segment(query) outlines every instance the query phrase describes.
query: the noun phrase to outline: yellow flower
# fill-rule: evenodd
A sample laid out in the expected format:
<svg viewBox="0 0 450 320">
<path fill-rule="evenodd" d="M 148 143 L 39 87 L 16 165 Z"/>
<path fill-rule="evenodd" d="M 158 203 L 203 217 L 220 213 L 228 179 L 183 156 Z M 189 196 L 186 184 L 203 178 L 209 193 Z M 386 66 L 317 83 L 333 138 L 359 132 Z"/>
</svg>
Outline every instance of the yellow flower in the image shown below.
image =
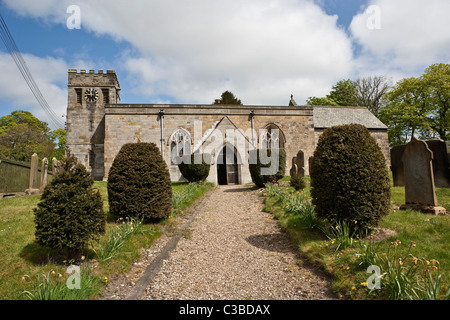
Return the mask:
<svg viewBox="0 0 450 320">
<path fill-rule="evenodd" d="M 355 290 L 357 288 L 354 286 L 352 286 L 351 290 Z"/>
<path fill-rule="evenodd" d="M 351 267 L 346 267 L 346 270 L 349 270 L 350 268 Z"/>
<path fill-rule="evenodd" d="M 362 282 L 361 285 L 365 287 L 367 286 L 367 283 L 366 282 Z"/>
</svg>

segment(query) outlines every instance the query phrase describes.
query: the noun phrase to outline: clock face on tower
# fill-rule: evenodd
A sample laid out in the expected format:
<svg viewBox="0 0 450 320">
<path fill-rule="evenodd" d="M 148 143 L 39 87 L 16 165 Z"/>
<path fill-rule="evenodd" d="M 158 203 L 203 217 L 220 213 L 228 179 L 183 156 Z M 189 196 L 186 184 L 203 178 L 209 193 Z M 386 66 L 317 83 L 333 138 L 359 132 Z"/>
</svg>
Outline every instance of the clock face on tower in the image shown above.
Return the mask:
<svg viewBox="0 0 450 320">
<path fill-rule="evenodd" d="M 86 89 L 84 99 L 88 102 L 94 102 L 98 100 L 99 95 L 96 89 Z"/>
</svg>

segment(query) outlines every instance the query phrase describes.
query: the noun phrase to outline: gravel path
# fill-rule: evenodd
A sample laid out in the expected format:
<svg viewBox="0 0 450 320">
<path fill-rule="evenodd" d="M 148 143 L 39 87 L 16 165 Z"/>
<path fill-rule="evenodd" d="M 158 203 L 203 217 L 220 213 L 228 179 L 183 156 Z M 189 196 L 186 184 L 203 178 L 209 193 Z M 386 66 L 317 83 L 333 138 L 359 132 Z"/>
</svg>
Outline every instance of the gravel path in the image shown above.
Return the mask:
<svg viewBox="0 0 450 320">
<path fill-rule="evenodd" d="M 174 300 L 178 299 L 201 300 L 269 299 L 278 300 L 315 299 L 335 299 L 328 280 L 315 270 L 303 265 L 297 249 L 280 229 L 272 214 L 262 212 L 263 199 L 257 190 L 251 191 L 243 186 L 219 186 L 209 195 L 189 220 L 184 219 L 180 224 L 188 224 L 187 228 L 180 234 L 175 248 L 162 259 L 160 269 L 143 281 L 146 266 L 163 251 L 170 238 L 164 237 L 144 254 L 144 260 L 135 264 L 134 270 L 120 286 L 111 283 L 104 298 L 113 299 L 130 298 L 130 290 L 137 291 L 136 281 L 141 277 L 140 286 L 145 285 L 142 289 L 142 295 L 138 299 Z"/>
</svg>

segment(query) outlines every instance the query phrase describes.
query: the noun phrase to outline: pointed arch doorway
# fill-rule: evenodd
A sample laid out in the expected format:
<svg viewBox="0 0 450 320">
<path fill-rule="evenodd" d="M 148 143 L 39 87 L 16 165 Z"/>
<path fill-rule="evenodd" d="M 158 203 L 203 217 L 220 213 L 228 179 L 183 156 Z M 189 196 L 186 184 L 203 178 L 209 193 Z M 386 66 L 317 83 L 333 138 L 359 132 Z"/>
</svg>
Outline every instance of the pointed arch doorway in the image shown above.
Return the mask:
<svg viewBox="0 0 450 320">
<path fill-rule="evenodd" d="M 217 159 L 217 169 L 218 185 L 228 185 L 239 184 L 239 169 L 237 152 L 235 148 L 227 145 L 222 148 Z"/>
</svg>

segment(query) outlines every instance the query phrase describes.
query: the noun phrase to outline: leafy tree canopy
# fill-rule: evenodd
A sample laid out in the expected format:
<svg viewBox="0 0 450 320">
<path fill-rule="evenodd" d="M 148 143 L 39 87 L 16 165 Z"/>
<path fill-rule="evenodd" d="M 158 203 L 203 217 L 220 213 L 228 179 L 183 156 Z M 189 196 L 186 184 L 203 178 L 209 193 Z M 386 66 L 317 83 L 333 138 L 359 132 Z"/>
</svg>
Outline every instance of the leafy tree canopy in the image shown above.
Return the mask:
<svg viewBox="0 0 450 320">
<path fill-rule="evenodd" d="M 418 78 L 413 77 L 400 80 L 386 96 L 386 105 L 380 112 L 380 120 L 384 122 L 389 128 L 389 137 L 391 146 L 406 143 L 412 137 L 417 135 L 420 138 L 439 138 L 443 140 L 450 140 L 450 65 L 441 63 L 432 65 L 426 69 L 424 74 Z"/>
<path fill-rule="evenodd" d="M 46 157 L 50 159 L 54 157 L 61 160 L 64 157 L 65 151 L 66 136 L 65 129 L 57 129 L 52 132 L 47 123 L 38 119 L 29 111 L 17 110 L 8 115 L 0 117 L 0 158 L 6 158 L 20 161 L 29 162 L 32 154 L 37 153 L 40 159 Z"/>
</svg>

